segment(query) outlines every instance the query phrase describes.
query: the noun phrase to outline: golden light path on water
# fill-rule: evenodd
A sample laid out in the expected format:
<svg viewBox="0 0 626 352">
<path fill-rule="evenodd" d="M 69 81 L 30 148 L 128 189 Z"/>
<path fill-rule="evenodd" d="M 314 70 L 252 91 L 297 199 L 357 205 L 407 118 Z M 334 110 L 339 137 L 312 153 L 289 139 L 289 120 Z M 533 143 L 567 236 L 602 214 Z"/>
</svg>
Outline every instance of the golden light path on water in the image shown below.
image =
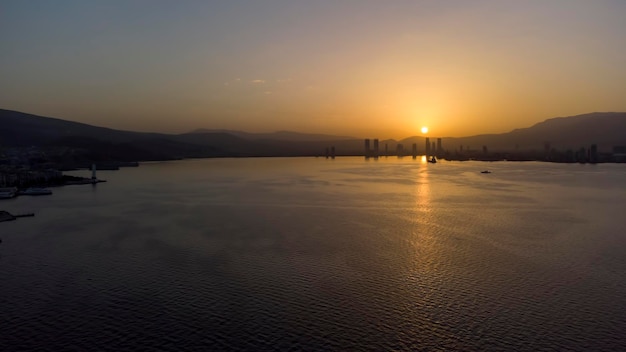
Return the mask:
<svg viewBox="0 0 626 352">
<path fill-rule="evenodd" d="M 414 217 L 415 227 L 413 231 L 415 237 L 414 241 L 414 245 L 420 258 L 417 259 L 418 262 L 423 262 L 428 257 L 432 257 L 433 241 L 433 235 L 429 229 L 431 206 L 430 184 L 427 158 L 424 154 L 421 158 L 421 163 L 418 169 L 415 192 L 415 198 Z"/>
</svg>

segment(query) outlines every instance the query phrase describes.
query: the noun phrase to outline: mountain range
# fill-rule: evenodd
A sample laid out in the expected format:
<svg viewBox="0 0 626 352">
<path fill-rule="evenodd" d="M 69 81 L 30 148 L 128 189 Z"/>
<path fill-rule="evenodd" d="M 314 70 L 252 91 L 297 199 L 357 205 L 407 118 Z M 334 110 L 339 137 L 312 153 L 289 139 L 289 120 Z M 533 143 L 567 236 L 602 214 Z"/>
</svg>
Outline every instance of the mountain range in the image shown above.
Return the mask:
<svg viewBox="0 0 626 352">
<path fill-rule="evenodd" d="M 16 111 L 0 109 L 0 148 L 33 146 L 42 147 L 64 147 L 85 152 L 84 159 L 125 161 L 160 160 L 197 157 L 305 156 L 323 155 L 326 148 L 334 145 L 337 155 L 364 155 L 364 144 L 362 138 L 281 131 L 270 133 L 251 133 L 240 131 L 212 129 L 201 129 L 181 134 L 147 133 L 117 130 L 54 118 L 39 116 Z M 442 137 L 443 150 L 454 151 L 460 148 L 477 150 L 486 145 L 490 151 L 542 150 L 548 142 L 551 148 L 560 150 L 584 148 L 596 143 L 600 151 L 610 151 L 613 146 L 626 145 L 626 112 L 605 112 L 553 118 L 526 128 L 522 128 L 499 134 L 488 134 L 465 137 Z M 424 152 L 425 136 L 415 136 L 398 140 L 380 140 L 381 153 L 387 145 L 389 152 L 396 151 L 396 144 L 403 144 L 406 151 L 411 149 L 411 143 L 416 143 L 419 151 Z M 437 141 L 432 136 L 431 142 Z"/>
<path fill-rule="evenodd" d="M 507 133 L 495 134 L 487 134 L 457 138 L 443 138 L 444 149 L 451 150 L 456 150 L 463 146 L 464 148 L 481 149 L 483 145 L 488 147 L 490 151 L 516 151 L 543 150 L 547 143 L 552 148 L 563 151 L 569 149 L 575 150 L 583 147 L 587 148 L 592 144 L 597 144 L 599 151 L 609 152 L 613 146 L 626 145 L 626 112 L 596 112 L 587 114 L 565 117 L 559 117 L 548 119 L 529 127 L 516 129 Z M 424 138 L 416 137 L 411 137 L 400 141 L 405 144 L 422 142 Z"/>
</svg>

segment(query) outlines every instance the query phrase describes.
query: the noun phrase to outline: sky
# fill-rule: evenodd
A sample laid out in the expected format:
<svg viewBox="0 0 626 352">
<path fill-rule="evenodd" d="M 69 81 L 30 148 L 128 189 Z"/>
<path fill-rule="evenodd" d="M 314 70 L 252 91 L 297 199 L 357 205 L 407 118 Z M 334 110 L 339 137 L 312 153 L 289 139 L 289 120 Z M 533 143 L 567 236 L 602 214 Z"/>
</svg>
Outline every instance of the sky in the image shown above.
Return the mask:
<svg viewBox="0 0 626 352">
<path fill-rule="evenodd" d="M 47 1 L 0 0 L 0 108 L 126 130 L 181 133 L 200 128 L 231 129 L 259 132 L 286 130 L 378 138 L 402 138 L 419 134 L 422 126 L 430 127 L 429 135 L 443 137 L 506 132 L 551 118 L 600 111 L 626 111 L 626 0 L 461 0 L 457 1 L 395 0 L 293 0 L 165 1 L 159 0 Z"/>
</svg>

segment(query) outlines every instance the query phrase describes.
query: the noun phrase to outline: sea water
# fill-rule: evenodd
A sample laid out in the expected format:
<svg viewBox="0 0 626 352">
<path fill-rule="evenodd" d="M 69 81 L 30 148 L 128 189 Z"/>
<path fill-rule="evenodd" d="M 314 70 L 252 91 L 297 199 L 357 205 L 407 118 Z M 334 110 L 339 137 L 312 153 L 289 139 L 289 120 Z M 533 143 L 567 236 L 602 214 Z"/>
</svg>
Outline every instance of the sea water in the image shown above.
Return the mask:
<svg viewBox="0 0 626 352">
<path fill-rule="evenodd" d="M 36 216 L 0 224 L 0 350 L 86 350 L 133 351 L 141 349 L 175 351 L 238 350 L 465 350 L 626 350 L 626 165 L 610 164 L 591 165 L 526 162 L 452 162 L 426 163 L 419 159 L 392 157 L 366 160 L 359 158 L 272 158 L 188 160 L 142 164 L 137 168 L 98 172 L 108 183 L 54 188 L 52 196 L 28 197 L 0 201 L 0 208 L 13 213 L 34 212 Z M 90 176 L 89 171 L 76 171 L 73 175 Z"/>
</svg>

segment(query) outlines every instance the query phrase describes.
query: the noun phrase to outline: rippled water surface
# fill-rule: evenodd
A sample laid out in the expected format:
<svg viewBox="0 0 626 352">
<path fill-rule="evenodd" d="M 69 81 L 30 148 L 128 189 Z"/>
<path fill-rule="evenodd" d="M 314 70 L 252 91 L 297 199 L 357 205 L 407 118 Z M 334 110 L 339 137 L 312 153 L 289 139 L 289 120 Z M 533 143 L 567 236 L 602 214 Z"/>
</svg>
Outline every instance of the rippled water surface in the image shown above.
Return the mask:
<svg viewBox="0 0 626 352">
<path fill-rule="evenodd" d="M 214 350 L 471 350 L 626 350 L 626 167 L 622 165 L 573 165 L 538 163 L 441 162 L 432 165 L 409 159 L 364 160 L 360 158 L 269 158 L 265 159 L 212 159 L 143 164 L 139 167 L 98 173 L 109 182 L 94 186 L 70 186 L 53 189 L 54 195 L 0 201 L 0 210 L 37 213 L 35 217 L 0 224 L 0 350 L 98 351 L 168 350 L 173 351 Z"/>
</svg>

